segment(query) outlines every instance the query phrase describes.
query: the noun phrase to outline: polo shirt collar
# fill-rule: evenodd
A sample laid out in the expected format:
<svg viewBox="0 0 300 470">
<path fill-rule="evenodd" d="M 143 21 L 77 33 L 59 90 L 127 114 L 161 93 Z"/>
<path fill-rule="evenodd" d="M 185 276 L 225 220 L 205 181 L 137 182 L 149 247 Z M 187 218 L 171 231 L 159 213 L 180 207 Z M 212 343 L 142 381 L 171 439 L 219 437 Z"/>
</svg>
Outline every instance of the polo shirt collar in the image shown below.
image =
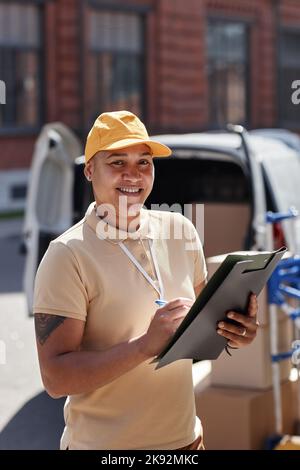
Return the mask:
<svg viewBox="0 0 300 470">
<path fill-rule="evenodd" d="M 89 206 L 86 212 L 85 219 L 86 223 L 95 231 L 99 238 L 107 238 L 111 242 L 116 244 L 127 239 L 154 239 L 155 237 L 153 227 L 151 227 L 150 221 L 149 210 L 141 208 L 140 222 L 140 226 L 138 230 L 134 232 L 128 232 L 124 230 L 116 228 L 103 219 L 99 218 L 96 212 L 96 203 L 94 202 L 89 205 Z"/>
</svg>

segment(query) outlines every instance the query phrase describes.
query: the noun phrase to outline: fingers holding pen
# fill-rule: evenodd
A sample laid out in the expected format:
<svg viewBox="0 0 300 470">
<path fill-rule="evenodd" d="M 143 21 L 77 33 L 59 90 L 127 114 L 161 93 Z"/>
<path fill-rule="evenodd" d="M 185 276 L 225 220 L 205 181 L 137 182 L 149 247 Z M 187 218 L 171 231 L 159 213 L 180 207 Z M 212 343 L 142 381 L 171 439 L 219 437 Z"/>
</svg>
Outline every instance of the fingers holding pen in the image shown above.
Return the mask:
<svg viewBox="0 0 300 470">
<path fill-rule="evenodd" d="M 176 298 L 169 301 L 162 307 L 162 309 L 166 309 L 166 311 L 170 311 L 177 308 L 182 306 L 186 306 L 189 308 L 192 306 L 194 301 L 193 300 L 189 298 L 179 297 L 180 298 Z"/>
<path fill-rule="evenodd" d="M 163 307 L 159 308 L 156 312 L 155 317 L 157 316 L 160 320 L 163 320 L 167 322 L 172 322 L 177 321 L 185 316 L 193 304 L 193 300 L 188 298 L 176 298 L 166 303 Z"/>
<path fill-rule="evenodd" d="M 177 298 L 168 302 L 162 307 L 157 309 L 151 321 L 147 331 L 143 336 L 142 343 L 143 352 L 150 357 L 159 354 L 166 345 L 173 335 L 185 317 L 193 303 L 193 299 L 183 298 Z"/>
</svg>

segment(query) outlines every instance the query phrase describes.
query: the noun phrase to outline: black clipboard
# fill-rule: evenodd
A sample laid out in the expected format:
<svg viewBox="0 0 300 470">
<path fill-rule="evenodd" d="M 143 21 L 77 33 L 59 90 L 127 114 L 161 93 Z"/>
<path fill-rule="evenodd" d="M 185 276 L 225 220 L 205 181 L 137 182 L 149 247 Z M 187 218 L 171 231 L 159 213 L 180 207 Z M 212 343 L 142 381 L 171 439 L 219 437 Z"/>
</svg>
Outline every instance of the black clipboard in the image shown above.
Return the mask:
<svg viewBox="0 0 300 470">
<path fill-rule="evenodd" d="M 153 362 L 157 362 L 156 370 L 178 359 L 192 359 L 196 361 L 216 359 L 227 345 L 227 340 L 216 332 L 217 323 L 224 319 L 227 311 L 232 310 L 246 313 L 250 293 L 259 294 L 287 249 L 283 247 L 274 252 L 234 253 L 228 255 L 197 298 L 183 321 L 166 347 Z"/>
</svg>

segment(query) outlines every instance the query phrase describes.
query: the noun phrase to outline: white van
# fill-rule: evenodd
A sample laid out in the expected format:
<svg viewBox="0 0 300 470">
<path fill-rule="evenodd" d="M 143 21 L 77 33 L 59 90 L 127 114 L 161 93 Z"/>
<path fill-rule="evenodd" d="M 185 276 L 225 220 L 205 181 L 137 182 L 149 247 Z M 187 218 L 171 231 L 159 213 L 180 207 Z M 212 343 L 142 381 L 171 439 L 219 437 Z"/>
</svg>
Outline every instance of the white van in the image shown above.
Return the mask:
<svg viewBox="0 0 300 470">
<path fill-rule="evenodd" d="M 230 131 L 164 135 L 155 136 L 156 139 L 172 148 L 174 155 L 170 158 L 155 159 L 155 181 L 153 190 L 145 205 L 149 207 L 153 204 L 160 205 L 166 203 L 170 206 L 176 203 L 176 208 L 189 204 L 194 208 L 196 203 L 204 204 L 204 246 L 204 250 L 206 257 L 238 250 L 267 250 L 267 234 L 266 211 L 287 212 L 292 205 L 300 212 L 300 155 L 281 141 L 260 135 L 249 134 L 240 126 L 231 126 Z M 39 137 L 34 156 L 24 230 L 24 238 L 27 252 L 24 287 L 27 296 L 29 313 L 32 309 L 33 281 L 37 267 L 50 241 L 83 217 L 88 204 L 93 198 L 92 191 L 83 174 L 84 158 L 80 157 L 82 149 L 78 139 L 63 126 L 56 124 L 46 126 Z M 292 252 L 300 252 L 300 229 L 299 220 L 291 220 L 274 225 L 275 247 L 286 244 Z"/>
<path fill-rule="evenodd" d="M 266 211 L 287 213 L 292 206 L 300 212 L 300 154 L 280 141 L 262 136 L 249 134 L 239 126 L 233 126 L 230 132 L 212 132 L 176 135 L 162 135 L 154 137 L 173 149 L 173 158 L 156 161 L 156 179 L 153 192 L 147 202 L 151 204 L 162 201 L 172 203 L 200 202 L 204 204 L 204 249 L 207 257 L 236 250 L 264 250 L 268 249 Z M 274 239 L 277 246 L 285 243 L 292 252 L 300 252 L 300 220 L 285 221 L 274 226 Z"/>
</svg>

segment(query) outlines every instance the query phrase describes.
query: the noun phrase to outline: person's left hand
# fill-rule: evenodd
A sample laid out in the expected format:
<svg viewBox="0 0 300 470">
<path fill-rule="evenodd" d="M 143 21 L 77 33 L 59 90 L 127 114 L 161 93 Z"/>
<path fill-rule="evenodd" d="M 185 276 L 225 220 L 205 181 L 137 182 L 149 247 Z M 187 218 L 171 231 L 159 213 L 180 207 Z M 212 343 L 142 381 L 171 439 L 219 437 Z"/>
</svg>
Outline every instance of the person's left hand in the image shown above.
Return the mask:
<svg viewBox="0 0 300 470">
<path fill-rule="evenodd" d="M 234 348 L 240 348 L 244 346 L 249 345 L 253 341 L 256 336 L 259 323 L 257 319 L 258 305 L 257 298 L 255 294 L 251 294 L 249 301 L 248 307 L 248 311 L 247 315 L 241 314 L 234 311 L 229 311 L 226 316 L 229 318 L 234 320 L 240 324 L 236 325 L 223 321 L 219 322 L 217 326 L 218 326 L 217 333 L 224 337 L 228 339 L 228 346 Z"/>
</svg>

